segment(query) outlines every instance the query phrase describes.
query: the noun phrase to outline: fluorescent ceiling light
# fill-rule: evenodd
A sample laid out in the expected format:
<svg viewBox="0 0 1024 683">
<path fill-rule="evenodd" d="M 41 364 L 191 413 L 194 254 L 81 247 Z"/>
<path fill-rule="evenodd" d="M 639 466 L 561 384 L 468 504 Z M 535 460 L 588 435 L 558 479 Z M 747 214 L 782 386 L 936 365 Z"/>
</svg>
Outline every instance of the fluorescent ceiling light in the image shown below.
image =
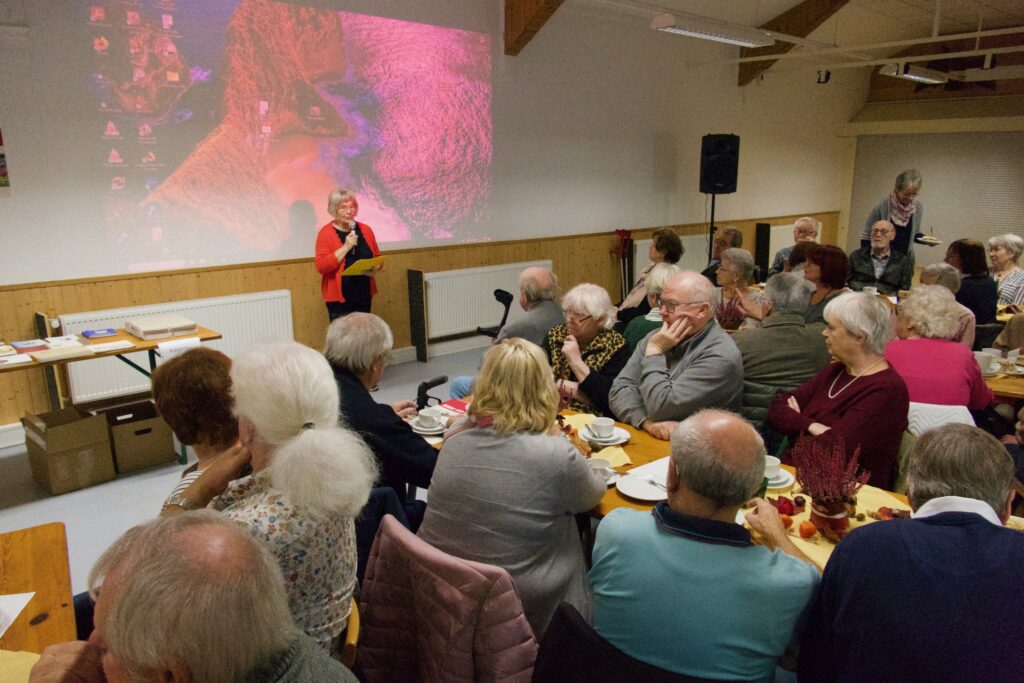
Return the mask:
<svg viewBox="0 0 1024 683">
<path fill-rule="evenodd" d="M 775 40 L 770 33 L 765 30 L 736 26 L 698 17 L 685 16 L 677 18 L 672 14 L 666 13 L 655 16 L 651 24 L 651 28 L 662 31 L 750 48 L 763 47 L 774 45 Z"/>
<path fill-rule="evenodd" d="M 909 80 L 925 84 L 943 84 L 948 82 L 949 76 L 947 73 L 932 69 L 921 67 L 906 63 L 894 63 L 884 65 L 879 69 L 879 73 L 883 75 Z"/>
</svg>

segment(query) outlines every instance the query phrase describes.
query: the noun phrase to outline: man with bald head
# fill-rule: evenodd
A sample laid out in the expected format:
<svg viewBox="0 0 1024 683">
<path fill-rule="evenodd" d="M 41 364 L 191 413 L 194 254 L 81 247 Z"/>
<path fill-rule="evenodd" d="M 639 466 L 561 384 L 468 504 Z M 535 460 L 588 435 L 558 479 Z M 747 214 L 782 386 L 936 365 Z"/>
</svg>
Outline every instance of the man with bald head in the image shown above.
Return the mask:
<svg viewBox="0 0 1024 683">
<path fill-rule="evenodd" d="M 610 407 L 617 418 L 645 431 L 662 440 L 667 440 L 676 424 L 702 408 L 722 408 L 737 411 L 741 408 L 743 367 L 740 353 L 732 339 L 715 321 L 715 289 L 707 278 L 693 271 L 683 271 L 670 279 L 664 286 L 660 300 L 663 327 L 652 332 L 637 345 L 630 359 L 613 383 L 609 396 Z"/>
<path fill-rule="evenodd" d="M 797 219 L 794 223 L 793 230 L 794 245 L 781 248 L 776 253 L 768 273 L 768 277 L 784 271 L 786 262 L 795 245 L 804 242 L 817 243 L 820 223 L 814 218 L 805 216 Z"/>
<path fill-rule="evenodd" d="M 791 542 L 774 507 L 759 498 L 746 520 L 774 549 L 752 543 L 750 531 L 736 523 L 737 512 L 758 491 L 763 479 L 766 452 L 759 434 L 738 415 L 720 410 L 703 410 L 681 422 L 673 431 L 666 479 L 667 500 L 656 504 L 652 514 L 622 507 L 613 511 L 598 526 L 589 578 L 594 597 L 594 629 L 626 654 L 660 668 L 694 677 L 730 680 L 772 680 L 776 662 L 798 635 L 793 631 L 818 582 L 818 571 Z"/>
<path fill-rule="evenodd" d="M 564 313 L 556 301 L 559 294 L 559 283 L 554 273 L 546 268 L 530 267 L 521 272 L 519 279 L 519 295 L 518 299 L 520 306 L 527 314 L 520 319 L 507 324 L 499 331 L 494 343 L 499 343 L 507 338 L 520 337 L 541 346 L 546 338 L 547 332 L 553 327 L 564 322 Z"/>
<path fill-rule="evenodd" d="M 98 560 L 89 577 L 90 594 L 97 596 L 94 616 L 95 628 L 89 640 L 63 643 L 48 647 L 31 671 L 29 683 L 169 681 L 301 683 L 321 681 L 356 682 L 355 676 L 294 625 L 279 565 L 269 551 L 252 538 L 247 529 L 214 512 L 203 510 L 162 517 L 127 531 Z"/>
<path fill-rule="evenodd" d="M 891 244 L 896 235 L 895 227 L 888 220 L 880 220 L 873 224 L 870 231 L 870 244 L 850 254 L 849 259 L 851 274 L 849 285 L 854 291 L 861 291 L 866 287 L 876 287 L 881 294 L 890 295 L 896 294 L 900 290 L 910 290 L 914 272 L 913 256 L 891 249 Z"/>
</svg>

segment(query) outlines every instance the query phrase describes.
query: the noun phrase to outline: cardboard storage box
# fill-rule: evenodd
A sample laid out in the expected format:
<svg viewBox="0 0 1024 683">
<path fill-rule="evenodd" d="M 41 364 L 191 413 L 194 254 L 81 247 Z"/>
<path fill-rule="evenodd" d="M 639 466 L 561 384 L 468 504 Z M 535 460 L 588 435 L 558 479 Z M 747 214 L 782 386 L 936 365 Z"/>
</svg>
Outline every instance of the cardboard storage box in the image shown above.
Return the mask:
<svg viewBox="0 0 1024 683">
<path fill-rule="evenodd" d="M 39 486 L 51 495 L 64 493 L 112 480 L 115 475 L 106 420 L 101 416 L 91 416 L 73 407 L 36 415 L 28 413 L 21 420 L 25 430 L 26 442 L 33 477 Z"/>
<path fill-rule="evenodd" d="M 172 433 L 168 425 L 156 412 L 155 406 L 150 400 L 101 410 L 98 414 L 104 416 L 109 427 L 115 466 L 119 474 L 164 464 L 175 461 L 177 456 L 174 450 Z"/>
</svg>

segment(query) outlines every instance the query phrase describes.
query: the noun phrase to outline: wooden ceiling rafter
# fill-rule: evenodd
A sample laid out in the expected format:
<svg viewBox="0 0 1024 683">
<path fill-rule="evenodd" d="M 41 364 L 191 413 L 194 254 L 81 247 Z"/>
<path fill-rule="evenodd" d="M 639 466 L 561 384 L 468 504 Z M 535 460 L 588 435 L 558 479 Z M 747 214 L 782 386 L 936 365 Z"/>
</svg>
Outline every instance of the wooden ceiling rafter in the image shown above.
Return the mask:
<svg viewBox="0 0 1024 683">
<path fill-rule="evenodd" d="M 847 4 L 850 0 L 805 0 L 792 8 L 763 24 L 759 28 L 800 38 L 805 38 Z M 771 67 L 778 60 L 766 60 L 755 62 L 744 62 L 739 65 L 738 76 L 738 85 L 742 87 L 752 82 L 762 73 Z M 787 53 L 795 47 L 795 43 L 778 41 L 773 45 L 762 48 L 741 48 L 740 58 L 751 57 L 761 57 Z"/>
<path fill-rule="evenodd" d="M 562 5 L 564 0 L 505 0 L 504 53 L 510 56 L 515 56 L 519 54 L 553 14 Z"/>
</svg>

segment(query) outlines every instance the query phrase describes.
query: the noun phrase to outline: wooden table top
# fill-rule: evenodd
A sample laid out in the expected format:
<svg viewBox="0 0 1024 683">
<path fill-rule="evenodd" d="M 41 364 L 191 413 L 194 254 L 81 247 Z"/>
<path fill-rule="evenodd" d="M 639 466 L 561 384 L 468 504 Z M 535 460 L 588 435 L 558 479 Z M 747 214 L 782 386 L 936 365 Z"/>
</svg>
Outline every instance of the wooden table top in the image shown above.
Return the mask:
<svg viewBox="0 0 1024 683">
<path fill-rule="evenodd" d="M 1017 375 L 1017 376 L 1000 373 L 993 377 L 985 379 L 986 384 L 993 392 L 996 396 L 1005 398 L 1016 399 L 1024 399 L 1024 376 Z"/>
<path fill-rule="evenodd" d="M 56 522 L 11 532 L 0 534 L 0 594 L 36 592 L 25 608 L 0 640 L 0 649 L 40 653 L 48 645 L 76 639 L 76 632 L 65 528 L 63 524 Z"/>
<path fill-rule="evenodd" d="M 95 345 L 120 341 L 130 341 L 134 347 L 94 353 L 90 355 L 80 356 L 58 360 L 42 362 L 33 359 L 31 363 L 0 366 L 0 373 L 49 366 L 99 358 L 110 357 L 155 349 L 157 345 L 164 342 L 198 337 L 201 342 L 223 338 L 220 333 L 201 326 L 197 326 L 197 334 L 150 340 L 142 340 L 119 328 L 116 335 L 89 340 L 79 337 L 85 346 Z"/>
</svg>

